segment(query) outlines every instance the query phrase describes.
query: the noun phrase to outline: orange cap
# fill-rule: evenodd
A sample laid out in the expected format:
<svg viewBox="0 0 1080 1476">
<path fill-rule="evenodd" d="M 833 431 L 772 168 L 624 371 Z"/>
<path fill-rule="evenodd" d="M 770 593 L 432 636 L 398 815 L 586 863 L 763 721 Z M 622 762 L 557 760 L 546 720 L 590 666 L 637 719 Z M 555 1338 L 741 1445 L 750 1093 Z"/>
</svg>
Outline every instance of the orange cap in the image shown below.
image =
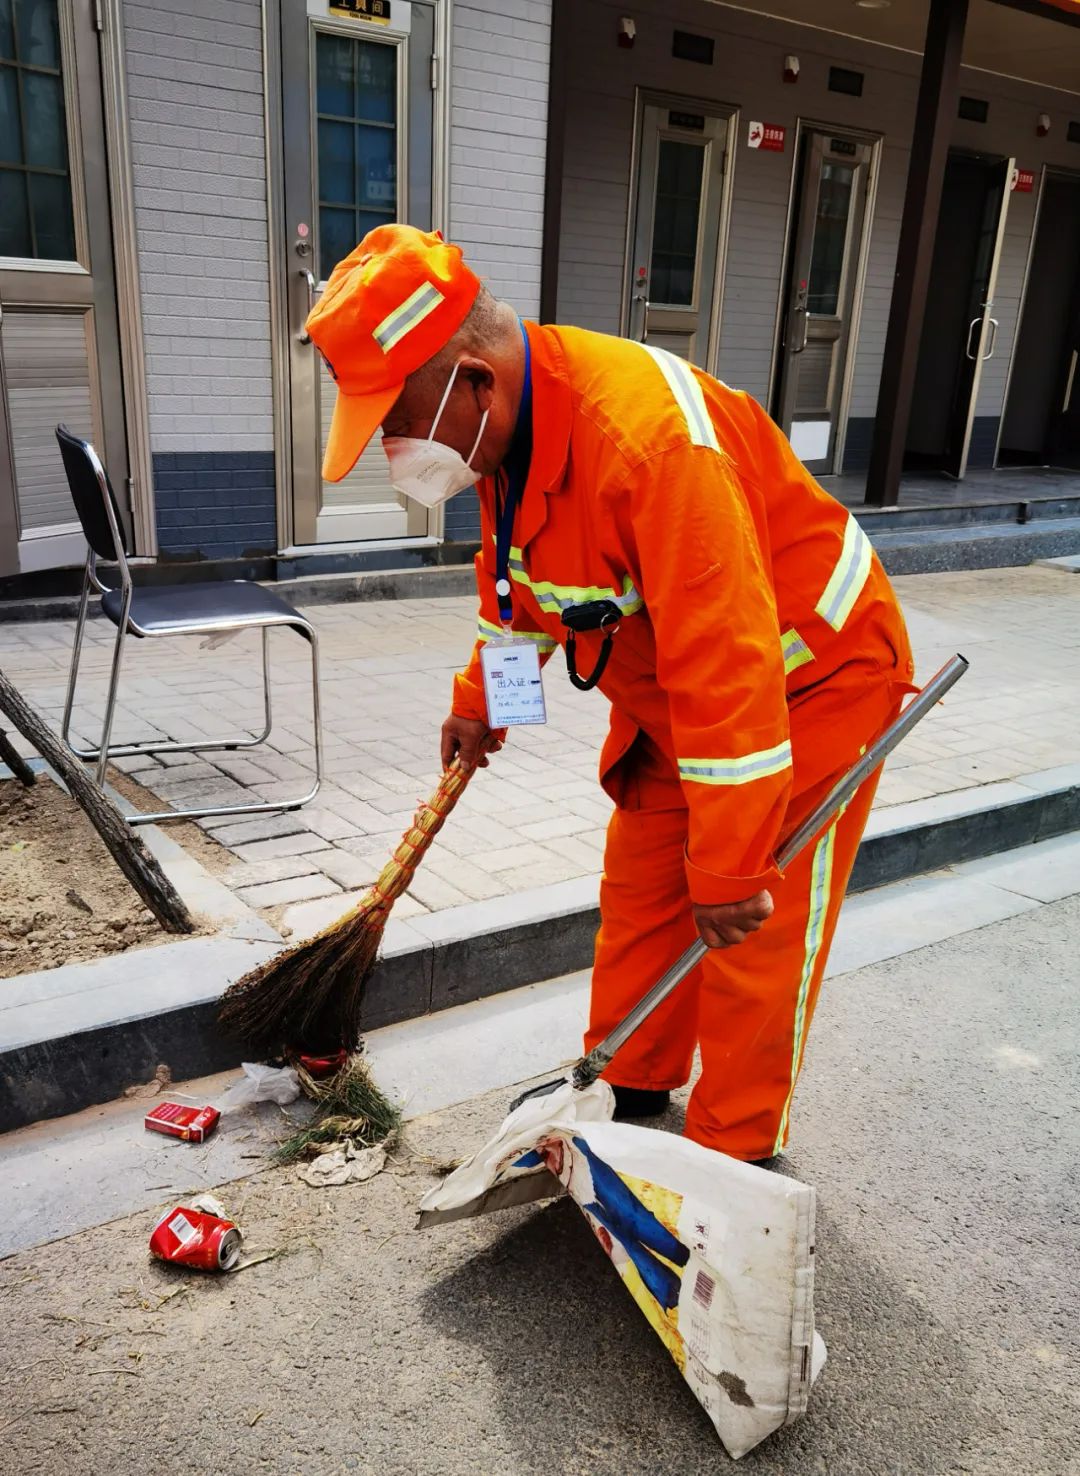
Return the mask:
<svg viewBox="0 0 1080 1476">
<path fill-rule="evenodd" d="M 348 474 L 402 390 L 406 377 L 439 352 L 459 329 L 476 298 L 481 282 L 465 264 L 459 247 L 445 243 L 438 232 L 426 233 L 405 224 L 377 226 L 334 268 L 325 291 L 307 319 L 306 330 L 322 354 L 336 382 L 338 393 L 322 467 L 323 478 L 336 483 Z"/>
</svg>

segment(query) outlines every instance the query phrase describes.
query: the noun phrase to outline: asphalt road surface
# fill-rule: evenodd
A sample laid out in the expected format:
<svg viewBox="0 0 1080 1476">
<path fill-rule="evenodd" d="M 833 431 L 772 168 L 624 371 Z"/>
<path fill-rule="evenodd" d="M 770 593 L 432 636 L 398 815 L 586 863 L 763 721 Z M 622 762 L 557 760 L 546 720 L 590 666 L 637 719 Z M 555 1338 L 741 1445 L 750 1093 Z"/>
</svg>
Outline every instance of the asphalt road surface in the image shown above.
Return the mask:
<svg viewBox="0 0 1080 1476">
<path fill-rule="evenodd" d="M 381 1476 L 556 1476 L 698 1476 L 730 1465 L 709 1423 L 617 1279 L 576 1208 L 566 1200 L 418 1233 L 411 1213 L 440 1161 L 474 1147 L 501 1118 L 509 1093 L 502 1090 L 415 1121 L 392 1169 L 366 1184 L 313 1192 L 284 1169 L 263 1170 L 220 1191 L 247 1231 L 249 1250 L 282 1252 L 231 1277 L 198 1276 L 148 1262 L 145 1243 L 156 1214 L 146 1210 L 0 1261 L 0 1435 L 3 1470 L 66 1476 L 369 1472 Z M 1072 897 L 828 981 L 814 1026 L 785 1170 L 818 1187 L 816 1316 L 830 1353 L 805 1418 L 765 1442 L 739 1465 L 754 1476 L 990 1476 L 1063 1476 L 1080 1471 L 1080 1354 L 1077 1017 L 1080 898 Z"/>
</svg>

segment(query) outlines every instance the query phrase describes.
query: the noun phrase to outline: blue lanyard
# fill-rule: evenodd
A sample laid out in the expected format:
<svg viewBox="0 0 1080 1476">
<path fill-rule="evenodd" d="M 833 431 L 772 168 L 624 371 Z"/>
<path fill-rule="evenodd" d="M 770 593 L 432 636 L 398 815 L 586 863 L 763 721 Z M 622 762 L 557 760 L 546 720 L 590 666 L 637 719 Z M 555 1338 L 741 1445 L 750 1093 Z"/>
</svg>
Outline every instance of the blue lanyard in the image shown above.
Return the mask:
<svg viewBox="0 0 1080 1476">
<path fill-rule="evenodd" d="M 496 528 L 496 589 L 500 621 L 504 628 L 510 628 L 513 617 L 512 589 L 509 577 L 509 563 L 516 513 L 523 495 L 528 475 L 532 444 L 532 418 L 531 353 L 527 332 L 521 323 L 524 346 L 524 370 L 522 391 L 513 440 L 502 471 L 505 482 L 501 504 L 498 508 Z"/>
</svg>

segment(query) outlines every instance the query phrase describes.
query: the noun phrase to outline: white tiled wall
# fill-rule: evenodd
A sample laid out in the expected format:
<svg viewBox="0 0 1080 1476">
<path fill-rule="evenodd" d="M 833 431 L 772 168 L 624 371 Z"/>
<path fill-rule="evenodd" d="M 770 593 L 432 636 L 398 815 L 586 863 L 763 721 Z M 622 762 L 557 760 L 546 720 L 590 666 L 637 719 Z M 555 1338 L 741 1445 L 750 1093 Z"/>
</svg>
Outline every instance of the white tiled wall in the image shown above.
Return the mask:
<svg viewBox="0 0 1080 1476">
<path fill-rule="evenodd" d="M 539 308 L 550 28 L 550 0 L 456 0 L 453 11 L 450 189 L 450 234 L 494 293 L 526 315 L 537 315 Z"/>
<path fill-rule="evenodd" d="M 181 0 L 125 0 L 123 13 L 152 446 L 155 452 L 270 450 L 273 444 L 260 0 Z"/>
</svg>

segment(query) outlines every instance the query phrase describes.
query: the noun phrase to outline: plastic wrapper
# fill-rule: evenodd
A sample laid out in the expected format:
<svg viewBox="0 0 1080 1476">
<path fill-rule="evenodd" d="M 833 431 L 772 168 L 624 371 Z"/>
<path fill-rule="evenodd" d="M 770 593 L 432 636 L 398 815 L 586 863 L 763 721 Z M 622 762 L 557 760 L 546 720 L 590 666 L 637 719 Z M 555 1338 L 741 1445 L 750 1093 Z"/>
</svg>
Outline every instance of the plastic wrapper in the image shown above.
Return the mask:
<svg viewBox="0 0 1080 1476">
<path fill-rule="evenodd" d="M 242 1069 L 244 1076 L 230 1086 L 221 1100 L 221 1112 L 226 1113 L 236 1111 L 262 1101 L 273 1102 L 280 1106 L 286 1106 L 296 1101 L 302 1092 L 296 1070 L 291 1067 L 278 1068 L 261 1063 L 243 1062 Z"/>
<path fill-rule="evenodd" d="M 311 1187 L 319 1188 L 364 1182 L 382 1171 L 387 1161 L 387 1150 L 383 1144 L 357 1150 L 350 1141 L 316 1157 L 308 1163 L 297 1167 L 297 1176 Z"/>
</svg>

